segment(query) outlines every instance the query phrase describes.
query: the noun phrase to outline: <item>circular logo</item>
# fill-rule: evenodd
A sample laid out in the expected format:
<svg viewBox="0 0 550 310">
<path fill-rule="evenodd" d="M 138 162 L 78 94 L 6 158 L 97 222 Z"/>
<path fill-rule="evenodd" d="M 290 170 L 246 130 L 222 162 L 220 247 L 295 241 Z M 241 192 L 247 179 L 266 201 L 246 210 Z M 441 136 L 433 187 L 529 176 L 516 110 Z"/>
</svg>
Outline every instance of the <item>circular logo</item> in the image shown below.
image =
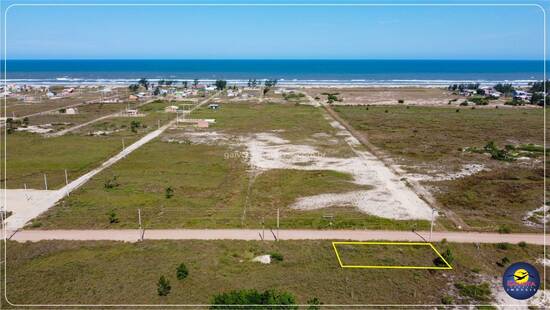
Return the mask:
<svg viewBox="0 0 550 310">
<path fill-rule="evenodd" d="M 528 263 L 523 262 L 519 262 L 513 264 L 506 269 L 503 276 L 503 287 L 507 294 L 513 298 L 522 300 L 530 298 L 538 291 L 540 284 L 540 279 L 539 274 L 535 267 Z"/>
</svg>

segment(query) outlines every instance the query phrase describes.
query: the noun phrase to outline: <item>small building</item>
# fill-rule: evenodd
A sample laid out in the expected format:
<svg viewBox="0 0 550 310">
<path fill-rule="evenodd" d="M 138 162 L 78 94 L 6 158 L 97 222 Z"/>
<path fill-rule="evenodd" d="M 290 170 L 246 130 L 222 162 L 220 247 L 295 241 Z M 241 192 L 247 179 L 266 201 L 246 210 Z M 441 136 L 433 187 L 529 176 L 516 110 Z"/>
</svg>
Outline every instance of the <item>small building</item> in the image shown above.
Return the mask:
<svg viewBox="0 0 550 310">
<path fill-rule="evenodd" d="M 137 101 L 139 99 L 138 96 L 134 95 L 130 95 L 128 99 L 130 101 Z"/>
<path fill-rule="evenodd" d="M 178 106 L 170 105 L 172 106 L 169 106 L 165 107 L 165 112 L 170 113 L 176 113 L 178 110 Z"/>
<path fill-rule="evenodd" d="M 136 109 L 128 109 L 125 111 L 127 116 L 138 116 L 138 110 Z"/>
<path fill-rule="evenodd" d="M 209 104 L 208 107 L 210 109 L 215 110 L 219 109 L 219 104 L 213 103 L 211 104 Z"/>
<path fill-rule="evenodd" d="M 78 109 L 76 108 L 66 108 L 65 110 L 65 114 L 72 115 L 74 115 L 78 113 Z"/>
</svg>

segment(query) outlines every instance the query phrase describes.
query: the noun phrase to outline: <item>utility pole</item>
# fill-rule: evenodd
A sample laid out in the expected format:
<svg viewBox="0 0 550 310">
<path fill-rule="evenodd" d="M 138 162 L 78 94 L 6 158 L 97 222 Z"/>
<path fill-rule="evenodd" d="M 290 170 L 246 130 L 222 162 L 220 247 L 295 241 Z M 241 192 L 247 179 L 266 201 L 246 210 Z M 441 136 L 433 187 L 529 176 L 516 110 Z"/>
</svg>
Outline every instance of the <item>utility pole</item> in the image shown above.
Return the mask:
<svg viewBox="0 0 550 310">
<path fill-rule="evenodd" d="M 429 240 L 431 243 L 433 230 L 434 222 L 434 217 L 435 209 L 432 208 L 431 222 L 430 231 Z"/>
<path fill-rule="evenodd" d="M 47 179 L 47 177 L 45 173 L 44 175 L 44 180 L 45 186 L 45 190 L 48 190 Z"/>
</svg>

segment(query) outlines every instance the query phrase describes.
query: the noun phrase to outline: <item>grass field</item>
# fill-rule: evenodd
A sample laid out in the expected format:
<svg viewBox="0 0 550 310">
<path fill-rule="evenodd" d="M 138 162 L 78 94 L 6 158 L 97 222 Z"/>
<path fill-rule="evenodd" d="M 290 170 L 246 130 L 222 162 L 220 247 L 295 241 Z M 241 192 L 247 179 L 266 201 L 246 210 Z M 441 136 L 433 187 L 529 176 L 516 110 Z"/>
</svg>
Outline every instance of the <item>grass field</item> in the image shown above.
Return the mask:
<svg viewBox="0 0 550 310">
<path fill-rule="evenodd" d="M 297 303 L 305 304 L 309 299 L 316 297 L 326 304 L 441 304 L 444 297 L 456 304 L 488 304 L 494 298 L 488 293 L 473 295 L 460 287 L 490 282 L 498 283 L 507 263 L 502 267 L 496 264 L 506 257 L 510 262 L 523 261 L 533 263 L 542 273 L 542 267 L 534 260 L 542 255 L 542 247 L 509 245 L 434 244 L 442 252 L 450 249 L 453 256 L 453 270 L 431 270 L 343 269 L 339 266 L 330 241 L 290 241 L 270 242 L 224 241 L 148 241 L 137 243 L 102 242 L 49 241 L 23 243 L 7 242 L 7 297 L 10 302 L 22 304 L 209 304 L 213 295 L 237 289 L 274 289 L 291 293 L 296 296 Z M 283 260 L 264 265 L 250 261 L 254 256 L 278 253 Z M 170 281 L 171 293 L 161 298 L 157 293 L 157 281 L 162 274 Z M 176 279 L 176 267 L 184 262 L 190 272 L 185 280 Z M 425 251 L 414 254 L 417 259 L 430 262 L 436 254 Z M 391 258 L 397 261 L 408 258 L 410 253 L 394 251 Z M 372 258 L 376 260 L 389 259 L 384 251 L 378 251 Z"/>
<path fill-rule="evenodd" d="M 458 172 L 464 164 L 482 164 L 486 171 L 453 180 L 425 181 L 426 185 L 433 188 L 437 199 L 446 207 L 454 211 L 472 228 L 480 230 L 497 230 L 504 225 L 515 231 L 536 231 L 541 229 L 527 226 L 522 223 L 522 219 L 528 211 L 539 208 L 543 202 L 543 178 L 542 155 L 532 159 L 508 162 L 496 160 L 487 155 L 462 151 L 467 147 L 483 148 L 489 141 L 493 141 L 502 149 L 506 144 L 517 145 L 530 143 L 543 145 L 543 111 L 539 109 L 460 109 L 441 107 L 377 107 L 342 107 L 333 108 L 353 127 L 366 136 L 369 141 L 403 168 L 412 173 L 430 174 Z"/>
<path fill-rule="evenodd" d="M 33 222 L 33 227 L 48 228 L 136 228 L 140 208 L 145 228 L 166 228 L 189 227 L 199 228 L 232 227 L 276 227 L 277 208 L 280 212 L 280 225 L 284 228 L 368 228 L 425 229 L 429 227 L 427 221 L 394 221 L 364 214 L 349 206 L 341 206 L 309 211 L 298 211 L 289 207 L 297 198 L 324 193 L 337 193 L 369 188 L 354 184 L 350 175 L 328 170 L 309 171 L 276 169 L 264 171 L 257 176 L 249 170 L 247 162 L 238 157 L 226 156 L 236 151 L 243 151 L 242 146 L 220 143 L 209 144 L 168 142 L 172 138 L 184 133 L 185 129 L 171 129 L 159 139 L 149 143 L 102 173 Z M 216 118 L 216 123 L 207 131 L 244 136 L 258 132 L 275 130 L 288 140 L 332 147 L 332 153 L 348 154 L 352 151 L 341 139 L 336 143 L 324 144 L 323 138 L 311 143 L 311 135 L 318 133 L 334 134 L 334 130 L 323 117 L 321 110 L 306 106 L 262 104 L 223 104 L 220 111 L 214 111 L 204 108 L 191 116 L 198 118 Z M 112 188 L 105 187 L 111 180 L 119 184 Z M 167 198 L 167 192 L 171 190 L 174 196 Z"/>
<path fill-rule="evenodd" d="M 6 136 L 7 164 L 7 179 L 2 181 L 2 186 L 5 181 L 8 188 L 23 188 L 25 182 L 29 188 L 44 189 L 44 179 L 43 174 L 47 175 L 49 189 L 59 188 L 65 184 L 64 168 L 68 170 L 70 180 L 75 178 L 94 168 L 109 157 L 121 151 L 122 147 L 120 138 L 108 137 L 88 137 L 73 135 L 67 135 L 59 137 L 45 138 L 39 135 L 26 133 L 14 133 Z M 128 139 L 127 143 L 131 143 L 134 139 Z"/>
<path fill-rule="evenodd" d="M 391 225 L 391 221 L 366 216 L 351 209 L 339 215 L 330 221 L 323 218 L 329 211 L 296 211 L 287 207 L 295 198 L 326 192 L 339 192 L 352 190 L 360 187 L 350 183 L 350 175 L 328 171 L 272 170 L 260 175 L 250 189 L 246 164 L 239 159 L 228 159 L 223 156 L 228 149 L 218 146 L 181 144 L 156 141 L 144 146 L 97 176 L 35 221 L 33 226 L 43 228 L 132 228 L 137 226 L 137 208 L 141 209 L 145 228 L 208 227 L 261 227 L 262 219 L 268 227 L 274 227 L 276 220 L 276 208 L 280 207 L 282 227 L 328 227 L 332 225 L 346 227 L 364 227 L 367 223 Z M 115 178 L 119 185 L 113 188 L 106 188 L 104 183 Z M 116 214 L 119 223 L 110 223 L 109 216 L 111 211 Z M 173 188 L 173 197 L 166 198 L 167 187 Z"/>
</svg>

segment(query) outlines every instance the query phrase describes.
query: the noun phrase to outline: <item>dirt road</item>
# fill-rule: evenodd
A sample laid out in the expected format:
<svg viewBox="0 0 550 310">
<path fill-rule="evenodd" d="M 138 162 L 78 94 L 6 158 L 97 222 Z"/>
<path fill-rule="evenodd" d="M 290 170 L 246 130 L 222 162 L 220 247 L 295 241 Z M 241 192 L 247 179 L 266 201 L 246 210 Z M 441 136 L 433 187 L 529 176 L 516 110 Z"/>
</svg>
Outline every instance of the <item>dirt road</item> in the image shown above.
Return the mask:
<svg viewBox="0 0 550 310">
<path fill-rule="evenodd" d="M 278 240 L 347 240 L 366 241 L 375 240 L 408 241 L 420 242 L 429 241 L 429 232 L 424 231 L 418 232 L 404 231 L 368 230 L 282 230 L 276 231 L 257 229 L 167 229 L 165 230 L 145 230 L 143 236 L 145 240 L 262 240 L 274 241 L 276 236 Z M 114 230 L 22 230 L 14 234 L 11 239 L 19 242 L 49 240 L 107 240 L 135 242 L 140 239 L 141 231 L 137 229 L 124 229 Z M 433 232 L 431 240 L 435 242 L 445 239 L 450 242 L 469 243 L 495 243 L 506 242 L 514 244 L 523 241 L 530 244 L 544 245 L 544 234 L 509 234 L 462 232 Z"/>
</svg>

